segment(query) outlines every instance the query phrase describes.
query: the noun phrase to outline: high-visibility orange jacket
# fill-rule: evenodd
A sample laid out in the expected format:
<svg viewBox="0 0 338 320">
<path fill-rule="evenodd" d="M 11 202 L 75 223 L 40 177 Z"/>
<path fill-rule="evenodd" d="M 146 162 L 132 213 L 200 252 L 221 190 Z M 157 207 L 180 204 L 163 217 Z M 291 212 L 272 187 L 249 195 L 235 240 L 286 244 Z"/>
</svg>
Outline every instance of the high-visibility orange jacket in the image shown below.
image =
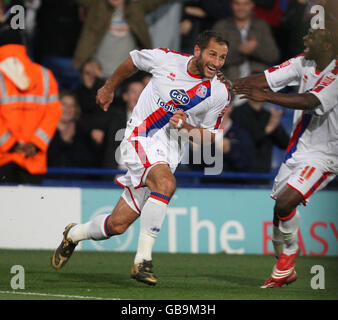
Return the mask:
<svg viewBox="0 0 338 320">
<path fill-rule="evenodd" d="M 42 174 L 46 172 L 47 168 L 47 151 L 49 143 L 55 132 L 62 110 L 58 95 L 58 88 L 54 77 L 51 71 L 35 63 L 30 60 L 23 45 L 11 44 L 0 46 L 0 167 L 10 162 L 14 162 L 32 174 Z M 17 143 L 28 143 L 30 142 L 38 147 L 39 151 L 35 156 L 27 157 L 22 153 L 10 152 Z"/>
</svg>

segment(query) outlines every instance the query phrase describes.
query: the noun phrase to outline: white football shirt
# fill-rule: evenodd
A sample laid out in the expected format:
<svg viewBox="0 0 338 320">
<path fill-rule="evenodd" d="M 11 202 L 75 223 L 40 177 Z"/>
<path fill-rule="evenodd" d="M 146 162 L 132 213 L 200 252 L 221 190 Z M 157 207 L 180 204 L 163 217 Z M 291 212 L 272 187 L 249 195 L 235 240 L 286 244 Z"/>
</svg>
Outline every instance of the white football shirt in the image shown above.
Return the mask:
<svg viewBox="0 0 338 320">
<path fill-rule="evenodd" d="M 187 122 L 193 126 L 204 128 L 214 133 L 217 131 L 221 121 L 225 107 L 229 105 L 230 101 L 230 95 L 226 86 L 215 77 L 211 79 L 206 78 L 202 78 L 192 74 L 188 70 L 188 64 L 193 56 L 166 49 L 144 49 L 131 51 L 130 55 L 135 65 L 138 69 L 152 74 L 152 78 L 141 94 L 126 128 L 125 139 L 132 141 L 136 140 L 141 141 L 146 137 L 148 141 L 154 137 L 158 140 L 160 139 L 164 145 L 172 144 L 172 140 L 175 139 L 175 132 L 169 122 L 175 111 L 181 109 L 187 114 Z M 177 149 L 174 151 L 183 154 L 184 148 L 181 148 L 176 140 Z"/>
<path fill-rule="evenodd" d="M 338 70 L 338 60 L 334 59 L 322 72 L 317 71 L 315 61 L 305 59 L 303 54 L 302 54 L 277 66 L 271 68 L 265 71 L 265 75 L 268 83 L 271 89 L 276 92 L 287 86 L 299 86 L 298 93 L 304 93 L 308 92 L 313 94 L 318 98 L 321 103 L 315 110 L 309 111 L 295 110 L 293 122 L 293 130 L 284 162 L 290 159 L 299 160 L 304 159 L 315 158 L 325 162 L 325 163 L 333 172 L 338 173 L 338 82 L 337 78 Z"/>
</svg>

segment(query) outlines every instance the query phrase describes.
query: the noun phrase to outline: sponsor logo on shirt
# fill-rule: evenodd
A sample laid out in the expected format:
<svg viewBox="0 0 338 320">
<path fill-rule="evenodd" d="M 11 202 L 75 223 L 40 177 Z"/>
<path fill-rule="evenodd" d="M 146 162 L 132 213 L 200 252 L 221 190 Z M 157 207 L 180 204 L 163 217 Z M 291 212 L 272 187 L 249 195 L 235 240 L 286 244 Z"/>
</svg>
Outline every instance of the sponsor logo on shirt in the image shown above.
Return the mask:
<svg viewBox="0 0 338 320">
<path fill-rule="evenodd" d="M 171 105 L 166 103 L 162 100 L 160 99 L 162 98 L 158 98 L 157 103 L 157 105 L 161 107 L 164 111 L 174 113 L 174 112 L 180 110 L 184 110 L 180 108 L 179 108 L 174 105 Z"/>
<path fill-rule="evenodd" d="M 175 89 L 170 91 L 170 97 L 171 97 L 173 102 L 177 105 L 185 105 L 189 104 L 190 100 L 189 96 L 184 89 Z"/>
</svg>

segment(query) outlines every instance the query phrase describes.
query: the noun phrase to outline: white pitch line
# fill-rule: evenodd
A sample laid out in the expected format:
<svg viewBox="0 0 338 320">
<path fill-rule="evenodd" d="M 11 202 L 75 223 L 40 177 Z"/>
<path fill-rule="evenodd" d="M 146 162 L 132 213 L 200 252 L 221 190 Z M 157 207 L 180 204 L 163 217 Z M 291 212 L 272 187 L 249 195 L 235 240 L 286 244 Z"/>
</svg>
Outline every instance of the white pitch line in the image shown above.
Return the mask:
<svg viewBox="0 0 338 320">
<path fill-rule="evenodd" d="M 0 294 L 9 294 L 28 295 L 37 296 L 56 297 L 62 298 L 79 299 L 83 299 L 102 300 L 120 300 L 120 298 L 105 298 L 97 297 L 85 296 L 71 295 L 55 294 L 43 293 L 33 292 L 29 292 L 9 291 L 1 291 L 0 289 Z"/>
</svg>

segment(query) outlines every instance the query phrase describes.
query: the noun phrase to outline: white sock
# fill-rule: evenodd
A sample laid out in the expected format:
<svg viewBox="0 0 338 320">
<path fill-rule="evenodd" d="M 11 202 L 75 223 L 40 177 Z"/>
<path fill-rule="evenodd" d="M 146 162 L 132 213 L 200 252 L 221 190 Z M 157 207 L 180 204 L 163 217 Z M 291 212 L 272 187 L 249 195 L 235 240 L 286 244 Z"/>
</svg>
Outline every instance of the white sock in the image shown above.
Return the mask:
<svg viewBox="0 0 338 320">
<path fill-rule="evenodd" d="M 289 235 L 284 234 L 285 244 L 284 243 L 283 253 L 287 255 L 291 255 L 296 253 L 299 247 L 298 244 L 298 239 L 297 232 L 293 234 L 287 234 Z"/>
<path fill-rule="evenodd" d="M 272 242 L 277 259 L 281 254 L 283 250 L 284 244 L 284 240 L 282 232 L 279 229 L 279 227 L 274 225 L 273 228 L 272 238 Z"/>
<path fill-rule="evenodd" d="M 281 231 L 283 237 L 284 243 L 283 253 L 287 254 L 285 255 L 290 255 L 296 253 L 299 247 L 298 244 L 298 238 L 297 234 L 300 222 L 300 215 L 298 210 L 296 210 L 296 212 L 292 218 L 284 221 L 280 220 L 279 226 L 279 230 Z"/>
<path fill-rule="evenodd" d="M 144 206 L 141 213 L 140 222 L 140 231 L 139 235 L 137 252 L 134 260 L 134 264 L 138 264 L 144 260 L 152 260 L 152 249 L 156 239 L 159 233 L 167 211 L 167 207 L 170 199 L 160 194 L 152 192 Z"/>
<path fill-rule="evenodd" d="M 108 231 L 106 223 L 107 223 L 107 218 L 111 215 L 110 214 L 106 215 L 99 215 L 95 217 L 90 221 L 84 224 L 79 224 L 70 229 L 69 233 L 69 237 L 70 237 L 72 241 L 76 243 L 82 240 L 86 240 L 90 239 L 95 240 L 103 240 L 108 238 L 111 236 Z"/>
</svg>

